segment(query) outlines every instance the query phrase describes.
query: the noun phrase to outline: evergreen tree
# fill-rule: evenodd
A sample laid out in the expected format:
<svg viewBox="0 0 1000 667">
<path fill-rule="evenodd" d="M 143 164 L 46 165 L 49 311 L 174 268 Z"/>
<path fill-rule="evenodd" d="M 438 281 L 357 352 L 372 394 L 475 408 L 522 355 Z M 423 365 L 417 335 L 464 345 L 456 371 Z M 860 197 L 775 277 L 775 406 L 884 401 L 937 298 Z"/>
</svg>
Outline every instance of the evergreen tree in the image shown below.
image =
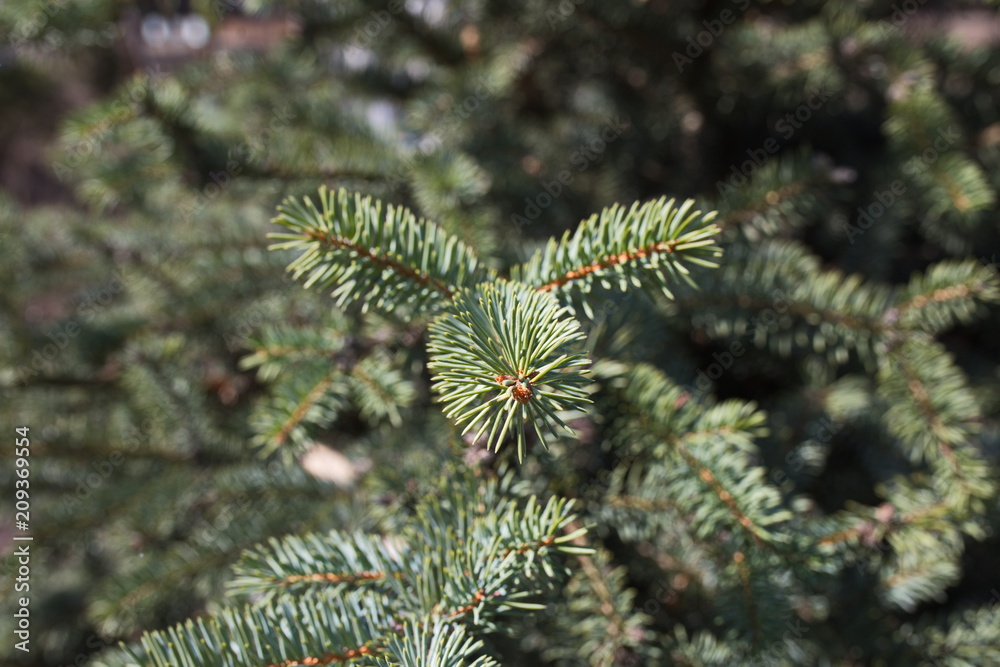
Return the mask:
<svg viewBox="0 0 1000 667">
<path fill-rule="evenodd" d="M 706 3 L 467 2 L 191 3 L 219 35 L 243 13 L 277 26 L 292 16 L 296 34 L 266 52 L 215 46 L 183 63 L 159 61 L 124 77 L 114 51 L 116 19 L 127 31 L 131 7 L 102 0 L 71 4 L 18 0 L 2 5 L 4 124 L 28 122 L 30 105 L 60 115 L 58 65 L 82 74 L 102 97 L 64 118 L 44 175 L 55 195 L 43 203 L 14 189 L 0 196 L 3 339 L 0 366 L 5 423 L 31 428 L 32 653 L 9 649 L 4 658 L 17 664 L 169 665 L 976 664 L 1000 663 L 997 476 L 1000 391 L 996 195 L 1000 182 L 1000 48 L 968 27 L 1000 24 L 993 3 L 970 3 L 961 13 L 945 3 Z M 14 490 L 17 456 L 7 447 L 2 487 Z M 178 7 L 157 6 L 164 27 L 180 25 Z M 2 584 L 12 591 L 17 560 L 9 557 Z"/>
</svg>

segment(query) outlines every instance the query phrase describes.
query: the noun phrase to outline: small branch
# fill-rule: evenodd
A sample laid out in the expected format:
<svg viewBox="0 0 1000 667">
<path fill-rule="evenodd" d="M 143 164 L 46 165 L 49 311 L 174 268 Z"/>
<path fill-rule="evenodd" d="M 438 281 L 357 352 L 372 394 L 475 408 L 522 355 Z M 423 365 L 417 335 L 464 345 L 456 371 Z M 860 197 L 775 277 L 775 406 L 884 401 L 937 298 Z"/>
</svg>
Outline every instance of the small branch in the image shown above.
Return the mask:
<svg viewBox="0 0 1000 667">
<path fill-rule="evenodd" d="M 700 437 L 711 434 L 723 434 L 732 432 L 731 427 L 722 427 L 689 433 L 681 439 L 669 432 L 664 434 L 667 441 L 688 463 L 691 467 L 697 469 L 700 479 L 708 485 L 720 500 L 724 503 L 740 525 L 749 532 L 757 546 L 775 549 L 772 545 L 762 540 L 758 533 L 759 529 L 748 516 L 741 511 L 732 495 L 725 489 L 712 472 L 697 459 L 684 445 L 682 440 Z"/>
<path fill-rule="evenodd" d="M 549 536 L 535 543 L 527 543 L 513 549 L 509 549 L 504 552 L 504 556 L 510 553 L 515 552 L 522 555 L 530 551 L 537 551 L 542 548 L 551 546 L 555 544 L 555 536 Z"/>
<path fill-rule="evenodd" d="M 433 288 L 450 298 L 454 294 L 447 286 L 416 270 L 385 257 L 379 256 L 370 250 L 354 244 L 315 228 L 308 228 L 303 233 L 309 239 L 333 247 L 346 249 L 381 266 L 391 269 L 413 281 Z"/>
<path fill-rule="evenodd" d="M 472 611 L 488 598 L 484 590 L 480 589 L 475 594 L 472 600 L 468 603 L 454 610 L 445 616 L 446 619 L 452 619 L 468 613 Z M 499 595 L 498 591 L 494 596 Z"/>
<path fill-rule="evenodd" d="M 914 525 L 923 520 L 947 515 L 951 505 L 945 502 L 939 502 L 916 509 L 888 520 L 880 520 L 879 525 L 884 527 L 883 539 L 901 527 Z M 867 534 L 873 523 L 867 520 L 862 520 L 855 525 L 820 538 L 817 542 L 818 545 L 829 545 L 844 542 L 855 537 L 861 538 L 863 531 Z"/>
<path fill-rule="evenodd" d="M 749 517 L 741 511 L 732 495 L 724 488 L 711 471 L 700 462 L 678 442 L 676 442 L 677 450 L 688 463 L 699 471 L 699 476 L 713 491 L 717 496 L 727 507 L 740 525 L 749 532 L 757 546 L 766 546 L 758 534 L 758 529 Z"/>
<path fill-rule="evenodd" d="M 964 213 L 972 207 L 972 203 L 968 197 L 961 189 L 959 185 L 951 178 L 947 171 L 940 169 L 935 169 L 934 174 L 938 179 L 939 183 L 942 179 L 945 183 L 945 188 L 952 203 L 956 210 Z"/>
<path fill-rule="evenodd" d="M 897 308 L 898 313 L 902 313 L 912 308 L 923 308 L 930 302 L 939 303 L 967 297 L 971 291 L 966 285 L 955 285 L 936 290 L 929 295 L 917 295 Z"/>
<path fill-rule="evenodd" d="M 945 440 L 944 434 L 948 429 L 942 422 L 931 401 L 930 396 L 924 384 L 917 375 L 909 359 L 904 357 L 901 364 L 903 373 L 907 383 L 907 387 L 917 405 L 923 414 L 926 423 L 937 442 L 939 452 L 946 461 L 954 474 L 957 482 L 966 496 L 973 495 L 970 488 L 969 481 L 951 444 Z M 941 292 L 947 290 L 937 290 Z"/>
<path fill-rule="evenodd" d="M 866 522 L 862 522 L 857 525 L 823 537 L 818 540 L 818 545 L 828 545 L 846 541 L 859 534 L 861 527 Z"/>
<path fill-rule="evenodd" d="M 614 641 L 624 634 L 625 621 L 618 613 L 614 604 L 614 600 L 605 578 L 594 563 L 592 556 L 581 554 L 577 556 L 583 571 L 601 602 L 600 610 L 610 621 L 607 631 L 608 638 Z M 584 536 L 573 539 L 572 544 L 583 547 L 590 547 Z M 573 532 L 581 528 L 575 521 L 566 526 L 565 531 Z"/>
<path fill-rule="evenodd" d="M 922 575 L 933 575 L 935 571 L 933 566 L 925 565 L 924 566 L 912 568 L 908 570 L 899 571 L 884 580 L 886 587 L 892 588 L 896 587 L 901 582 L 914 577 L 918 577 Z"/>
<path fill-rule="evenodd" d="M 385 574 L 380 572 L 370 571 L 362 571 L 364 572 L 343 574 L 331 573 L 316 573 L 304 575 L 292 575 L 282 578 L 271 578 L 272 582 L 278 585 L 285 586 L 290 586 L 295 584 L 304 582 L 337 584 L 342 583 L 359 583 L 364 582 L 377 581 L 385 579 Z"/>
<path fill-rule="evenodd" d="M 334 379 L 335 373 L 331 372 L 326 375 L 302 400 L 289 418 L 282 426 L 278 434 L 275 438 L 275 443 L 279 446 L 284 443 L 291 431 L 301 422 L 309 408 L 317 402 L 329 386 L 333 383 Z"/>
<path fill-rule="evenodd" d="M 959 465 L 952 446 L 940 438 L 939 434 L 944 428 L 939 416 L 934 409 L 925 386 L 913 372 L 912 366 L 905 364 L 903 369 L 907 382 L 907 387 L 922 413 L 931 431 L 938 439 L 939 449 L 941 453 L 955 472 L 959 473 Z"/>
<path fill-rule="evenodd" d="M 624 264 L 655 253 L 669 253 L 674 251 L 677 241 L 673 240 L 659 243 L 643 248 L 623 252 L 595 262 L 590 265 L 573 270 L 548 283 L 538 287 L 537 291 L 549 291 L 566 284 L 573 280 L 579 279 L 595 272 L 620 264 Z"/>
<path fill-rule="evenodd" d="M 753 635 L 752 646 L 756 649 L 759 644 L 761 631 L 750 579 L 750 571 L 745 562 L 745 555 L 740 551 L 733 553 L 733 560 L 739 573 L 745 602 Z"/>
</svg>

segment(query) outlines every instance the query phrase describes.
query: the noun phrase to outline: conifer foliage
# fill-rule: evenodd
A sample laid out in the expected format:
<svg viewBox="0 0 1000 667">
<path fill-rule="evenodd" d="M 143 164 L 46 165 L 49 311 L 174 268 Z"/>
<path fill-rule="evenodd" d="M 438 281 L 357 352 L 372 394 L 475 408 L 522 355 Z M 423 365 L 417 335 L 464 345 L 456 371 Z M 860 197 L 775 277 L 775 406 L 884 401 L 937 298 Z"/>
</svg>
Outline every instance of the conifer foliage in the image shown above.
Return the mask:
<svg viewBox="0 0 1000 667">
<path fill-rule="evenodd" d="M 0 409 L 7 424 L 30 427 L 32 653 L 4 649 L 0 662 L 30 667 L 416 665 L 948 665 L 1000 665 L 1000 365 L 997 193 L 1000 188 L 1000 16 L 995 2 L 895 2 L 541 2 L 509 0 L 154 2 L 6 0 L 0 15 L 0 128 L 0 198 Z M 193 12 L 208 21 L 212 42 L 183 50 Z M 0 488 L 15 489 L 18 465 L 4 448 Z M 10 557 L 0 568 L 3 591 L 13 590 L 18 564 Z M 13 637 L 14 618 L 2 614 L 0 635 Z"/>
<path fill-rule="evenodd" d="M 494 273 L 478 270 L 479 262 L 469 247 L 431 222 L 417 220 L 408 209 L 382 205 L 371 198 L 320 189 L 320 208 L 308 198 L 303 203 L 284 202 L 275 221 L 290 230 L 270 236 L 282 241 L 271 248 L 300 253 L 288 269 L 308 287 L 328 289 L 341 307 L 356 301 L 388 311 L 405 308 L 409 313 L 441 310 L 429 328 L 429 367 L 435 371 L 434 388 L 449 415 L 478 441 L 485 435 L 485 448 L 498 451 L 508 431 L 516 432 L 518 459 L 525 457 L 527 423 L 544 442 L 544 429 L 554 434 L 557 425 L 573 433 L 559 414 L 583 409 L 587 399 L 586 355 L 570 346 L 585 338 L 571 310 L 547 293 L 569 285 L 588 292 L 594 281 L 609 286 L 613 278 L 623 291 L 645 278 L 669 294 L 668 277 L 688 279 L 685 261 L 714 268 L 713 258 L 721 254 L 712 237 L 720 230 L 710 222 L 715 215 L 692 211 L 693 199 L 676 208 L 673 200 L 663 199 L 627 209 L 617 205 L 584 222 L 572 237 L 567 232 L 559 243 L 553 240 L 513 274 L 522 280 L 499 280 Z"/>
<path fill-rule="evenodd" d="M 235 567 L 232 591 L 255 602 L 247 607 L 234 607 L 217 616 L 144 636 L 141 647 L 128 651 L 136 662 L 164 667 L 186 663 L 215 667 L 227 665 L 332 664 L 351 661 L 376 665 L 497 665 L 491 658 L 476 656 L 483 644 L 467 634 L 468 626 L 485 631 L 503 628 L 504 616 L 545 608 L 528 600 L 549 588 L 558 576 L 565 576 L 561 553 L 587 554 L 590 550 L 572 544 L 586 529 L 567 529 L 575 521 L 570 502 L 553 498 L 543 504 L 533 495 L 520 504 L 494 481 L 485 483 L 466 473 L 449 477 L 415 509 L 411 522 L 394 535 L 345 534 L 337 532 L 287 537 L 245 553 Z"/>
</svg>

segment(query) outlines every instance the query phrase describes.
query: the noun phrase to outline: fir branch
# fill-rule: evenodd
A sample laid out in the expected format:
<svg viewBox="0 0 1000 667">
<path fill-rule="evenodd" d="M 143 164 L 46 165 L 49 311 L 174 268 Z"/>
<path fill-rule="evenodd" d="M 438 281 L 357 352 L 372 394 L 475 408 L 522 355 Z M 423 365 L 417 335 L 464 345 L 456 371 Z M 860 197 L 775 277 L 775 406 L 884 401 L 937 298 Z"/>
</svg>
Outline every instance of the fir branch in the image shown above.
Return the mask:
<svg viewBox="0 0 1000 667">
<path fill-rule="evenodd" d="M 366 357 L 352 367 L 349 382 L 362 417 L 374 424 L 384 418 L 393 426 L 397 428 L 402 425 L 401 409 L 409 405 L 417 394 L 412 384 L 405 379 L 400 372 L 390 366 L 389 360 L 379 353 Z"/>
<path fill-rule="evenodd" d="M 324 364 L 303 367 L 287 381 L 277 385 L 268 400 L 258 405 L 252 419 L 256 435 L 254 442 L 261 447 L 260 455 L 266 456 L 278 450 L 291 454 L 298 453 L 312 442 L 313 429 L 329 427 L 341 412 L 346 402 L 347 382 L 343 371 L 339 366 Z M 292 445 L 293 452 L 287 446 Z"/>
<path fill-rule="evenodd" d="M 749 533 L 758 547 L 767 544 L 761 539 L 760 530 L 747 515 L 743 513 L 733 496 L 719 481 L 709 468 L 704 465 L 687 450 L 682 443 L 681 439 L 673 438 L 669 442 L 697 473 L 699 477 L 727 508 L 739 525 Z"/>
<path fill-rule="evenodd" d="M 625 621 L 616 609 L 615 600 L 607 583 L 607 573 L 602 573 L 594 563 L 593 556 L 582 555 L 578 557 L 584 573 L 601 603 L 600 607 L 608 621 L 606 636 L 613 641 L 621 637 L 627 627 Z"/>
<path fill-rule="evenodd" d="M 289 575 L 282 579 L 272 579 L 272 583 L 287 587 L 300 583 L 351 584 L 378 581 L 384 578 L 386 574 L 379 572 L 366 571 L 355 573 L 317 573 L 302 575 Z"/>
<path fill-rule="evenodd" d="M 317 381 L 310 391 L 306 394 L 287 418 L 281 425 L 279 430 L 273 439 L 273 443 L 279 447 L 286 441 L 290 434 L 300 423 L 326 393 L 339 374 L 337 371 L 332 371 Z"/>
<path fill-rule="evenodd" d="M 860 522 L 853 526 L 839 530 L 833 533 L 822 536 L 815 542 L 820 546 L 824 546 L 833 545 L 851 540 L 858 536 L 865 523 Z"/>
<path fill-rule="evenodd" d="M 355 254 L 362 259 L 367 259 L 379 266 L 384 267 L 406 278 L 421 285 L 431 287 L 447 297 L 452 297 L 453 291 L 441 281 L 432 278 L 429 274 L 410 267 L 402 262 L 386 256 L 381 255 L 359 244 L 348 241 L 332 233 L 323 230 L 309 229 L 304 232 L 305 238 L 316 241 L 332 249 L 345 249 Z"/>
<path fill-rule="evenodd" d="M 963 373 L 954 364 L 949 355 L 937 342 L 922 337 L 911 339 L 891 351 L 879 373 L 879 391 L 889 405 L 882 418 L 888 430 L 898 438 L 908 458 L 913 462 L 942 460 L 946 463 L 958 502 L 964 504 L 963 497 L 989 498 L 995 493 L 996 487 L 987 468 L 971 444 L 980 429 L 981 415 L 974 396 L 969 389 Z"/>
<path fill-rule="evenodd" d="M 351 195 L 343 190 L 332 192 L 323 187 L 320 191 L 320 210 L 309 197 L 303 203 L 286 199 L 273 222 L 289 228 L 290 233 L 272 233 L 268 237 L 285 241 L 272 245 L 272 249 L 294 249 L 302 254 L 288 266 L 297 280 L 308 273 L 304 286 L 330 289 L 339 306 L 361 300 L 363 311 L 373 306 L 391 310 L 407 303 L 416 308 L 438 307 L 445 304 L 459 289 L 488 278 L 492 274 L 480 268 L 477 258 L 467 246 L 432 223 L 415 217 L 408 209 L 390 204 L 383 209 L 383 202 L 359 195 Z"/>
<path fill-rule="evenodd" d="M 889 537 L 893 557 L 885 562 L 879 572 L 881 581 L 879 588 L 880 597 L 890 605 L 908 611 L 915 609 L 918 603 L 939 597 L 948 587 L 956 584 L 961 574 L 960 559 L 964 546 L 963 536 L 953 525 L 941 530 L 929 530 L 913 527 L 906 527 L 896 532 Z"/>
<path fill-rule="evenodd" d="M 487 448 L 498 450 L 511 427 L 517 435 L 518 458 L 523 458 L 526 446 L 525 424 L 533 424 L 544 446 L 543 426 L 555 437 L 557 425 L 572 433 L 557 411 L 580 410 L 589 400 L 583 386 L 589 382 L 582 369 L 590 363 L 582 353 L 571 351 L 568 345 L 583 338 L 578 322 L 570 318 L 551 295 L 507 281 L 459 292 L 451 307 L 430 325 L 428 350 L 432 358 L 427 366 L 436 372 L 433 387 L 446 407 L 445 414 L 466 427 L 462 434 L 478 427 L 474 441 L 487 434 Z"/>
<path fill-rule="evenodd" d="M 839 364 L 847 363 L 851 349 L 855 350 L 863 360 L 875 366 L 886 314 L 893 302 L 893 294 L 888 286 L 866 282 L 858 275 L 846 276 L 838 271 L 823 271 L 817 258 L 805 247 L 797 243 L 770 239 L 754 249 L 741 245 L 732 247 L 722 270 L 706 276 L 700 292 L 685 298 L 681 303 L 688 308 L 697 309 L 702 318 L 715 320 L 717 330 L 738 335 L 748 333 L 759 347 L 767 346 L 777 353 L 788 356 L 794 348 L 803 348 L 810 352 L 825 352 L 830 360 Z M 759 314 L 774 318 L 763 326 Z"/>
<path fill-rule="evenodd" d="M 694 286 L 685 263 L 716 267 L 714 259 L 722 254 L 712 237 L 721 230 L 710 222 L 716 214 L 693 210 L 694 200 L 689 200 L 677 208 L 673 199 L 663 198 L 641 204 L 637 202 L 630 207 L 615 205 L 581 223 L 573 236 L 568 231 L 559 242 L 552 240 L 527 262 L 513 269 L 512 278 L 523 282 L 540 291 L 564 292 L 575 289 L 585 293 L 590 291 L 595 280 L 610 289 L 615 284 L 624 292 L 630 283 L 639 286 L 644 278 L 671 297 L 670 282 L 682 281 Z"/>
<path fill-rule="evenodd" d="M 572 545 L 585 531 L 574 526 L 571 503 L 554 497 L 542 504 L 532 495 L 523 506 L 498 493 L 498 483 L 479 486 L 470 474 L 456 479 L 441 480 L 449 488 L 419 504 L 413 525 L 394 538 L 332 532 L 326 535 L 290 536 L 244 553 L 231 588 L 246 595 L 264 595 L 259 605 L 227 609 L 211 617 L 144 636 L 141 649 L 129 649 L 133 657 L 151 665 L 202 664 L 212 667 L 233 664 L 278 665 L 333 664 L 365 657 L 391 664 L 440 664 L 493 664 L 472 656 L 483 644 L 473 640 L 438 645 L 459 630 L 456 622 L 493 630 L 500 615 L 541 608 L 523 599 L 540 593 L 548 584 L 539 573 L 555 578 L 555 553 L 589 553 L 588 549 Z M 414 662 L 401 657 L 416 650 L 414 642 L 433 652 Z"/>
<path fill-rule="evenodd" d="M 380 667 L 500 667 L 499 663 L 487 656 L 472 657 L 483 649 L 483 642 L 468 635 L 468 631 L 462 624 L 454 624 L 438 619 L 431 622 L 424 622 L 414 619 L 406 621 L 400 632 L 389 637 L 387 643 L 387 648 L 392 657 L 378 657 L 374 663 Z"/>
<path fill-rule="evenodd" d="M 760 643 L 761 637 L 761 630 L 756 603 L 751 582 L 751 573 L 749 568 L 745 562 L 746 558 L 744 554 L 740 551 L 735 551 L 732 557 L 732 560 L 738 572 L 742 588 L 744 604 L 749 616 L 748 620 L 752 631 L 752 639 L 751 644 L 752 648 L 756 649 Z"/>
<path fill-rule="evenodd" d="M 898 304 L 884 318 L 886 322 L 898 322 L 899 327 L 931 333 L 938 333 L 960 323 L 969 323 L 981 316 L 982 304 L 1000 302 L 1000 281 L 995 273 L 984 269 L 981 263 L 970 259 L 957 261 L 951 260 L 940 262 L 928 268 L 924 273 L 915 275 L 900 295 Z"/>
<path fill-rule="evenodd" d="M 164 667 L 180 664 L 195 664 L 207 667 L 222 667 L 234 664 L 279 666 L 336 664 L 362 657 L 384 653 L 384 631 L 392 623 L 383 606 L 374 598 L 338 598 L 317 595 L 304 597 L 295 603 L 287 601 L 275 607 L 249 607 L 225 610 L 216 617 L 187 622 L 160 632 L 148 633 L 142 639 L 141 648 L 127 649 L 132 658 L 145 665 Z"/>
<path fill-rule="evenodd" d="M 957 613 L 950 614 L 945 623 L 935 623 L 918 634 L 916 644 L 927 661 L 931 664 L 964 664 L 968 665 L 1000 663 L 1000 627 L 996 621 L 998 590 L 994 588 L 989 602 L 973 609 L 964 609 Z"/>
<path fill-rule="evenodd" d="M 259 594 L 268 597 L 287 592 L 300 593 L 314 588 L 333 591 L 354 590 L 364 586 L 378 586 L 388 578 L 404 576 L 404 563 L 381 538 L 360 534 L 345 534 L 338 531 L 333 531 L 326 535 L 289 536 L 281 540 L 271 538 L 266 546 L 245 553 L 234 567 L 235 578 L 230 584 L 231 592 L 243 595 Z"/>
<path fill-rule="evenodd" d="M 917 295 L 908 301 L 902 304 L 897 308 L 900 314 L 905 313 L 912 308 L 922 308 L 926 306 L 930 303 L 942 303 L 958 299 L 963 299 L 971 295 L 971 291 L 966 285 L 957 285 L 935 290 L 928 295 Z"/>
<path fill-rule="evenodd" d="M 573 269 L 547 283 L 536 288 L 540 291 L 549 291 L 563 286 L 571 281 L 585 278 L 590 274 L 603 271 L 616 265 L 630 263 L 654 254 L 661 253 L 673 253 L 678 244 L 676 241 L 667 241 L 654 244 L 644 248 L 633 249 L 599 259 L 588 266 L 584 266 Z"/>
<path fill-rule="evenodd" d="M 711 535 L 728 522 L 735 523 L 752 539 L 754 546 L 771 546 L 789 541 L 787 536 L 772 531 L 767 527 L 788 519 L 790 515 L 782 506 L 778 491 L 765 482 L 762 468 L 748 466 L 744 456 L 754 453 L 753 437 L 764 432 L 762 427 L 764 416 L 751 405 L 730 400 L 705 411 L 690 401 L 678 409 L 676 400 L 681 391 L 659 372 L 644 365 L 636 365 L 626 374 L 628 385 L 624 392 L 625 397 L 643 417 L 643 424 L 630 426 L 636 437 L 649 441 L 642 445 L 648 462 L 633 464 L 623 485 L 624 495 L 653 503 L 676 503 L 679 513 L 691 513 L 697 534 Z M 704 502 L 704 495 L 697 488 L 708 488 L 717 504 Z"/>
</svg>

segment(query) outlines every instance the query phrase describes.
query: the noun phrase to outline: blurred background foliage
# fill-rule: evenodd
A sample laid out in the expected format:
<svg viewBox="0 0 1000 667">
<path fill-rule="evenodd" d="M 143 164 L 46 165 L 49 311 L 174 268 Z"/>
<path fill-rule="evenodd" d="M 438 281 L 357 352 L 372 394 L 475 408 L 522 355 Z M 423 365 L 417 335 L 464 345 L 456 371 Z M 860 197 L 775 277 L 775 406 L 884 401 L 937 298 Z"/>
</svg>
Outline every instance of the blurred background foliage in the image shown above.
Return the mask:
<svg viewBox="0 0 1000 667">
<path fill-rule="evenodd" d="M 33 654 L 5 649 L 4 662 L 26 665 L 77 665 L 108 645 L 218 607 L 230 567 L 242 550 L 271 536 L 313 530 L 386 527 L 421 495 L 428 474 L 450 460 L 488 468 L 505 465 L 465 444 L 431 404 L 421 329 L 406 318 L 337 310 L 326 297 L 301 289 L 283 274 L 289 255 L 267 251 L 270 219 L 282 198 L 312 193 L 324 182 L 406 205 L 467 241 L 500 272 L 603 206 L 662 196 L 693 197 L 720 211 L 727 251 L 718 279 L 670 304 L 638 295 L 614 296 L 589 328 L 590 348 L 604 357 L 658 366 L 691 396 L 704 394 L 701 376 L 742 342 L 746 346 L 711 386 L 717 397 L 751 399 L 768 412 L 769 435 L 759 434 L 761 463 L 782 474 L 771 479 L 803 514 L 819 516 L 885 500 L 878 486 L 908 468 L 873 444 L 911 435 L 887 432 L 871 409 L 875 388 L 861 379 L 881 352 L 835 314 L 882 308 L 919 272 L 947 259 L 972 258 L 987 276 L 1000 243 L 996 197 L 1000 182 L 1000 17 L 992 2 L 757 2 L 396 0 L 385 3 L 246 0 L 171 2 L 5 0 L 0 7 L 0 322 L 0 382 L 5 425 L 32 427 Z M 913 664 L 913 635 L 938 631 L 942 646 L 962 633 L 942 620 L 989 602 L 1000 604 L 996 494 L 987 489 L 948 548 L 951 569 L 882 599 L 870 572 L 848 568 L 824 594 L 799 590 L 798 617 L 818 624 L 798 656 L 806 664 Z M 603 549 L 595 560 L 614 590 L 635 589 L 594 612 L 581 592 L 578 650 L 547 642 L 545 631 L 577 617 L 552 618 L 496 645 L 515 664 L 635 664 L 668 658 L 643 648 L 645 626 L 693 636 L 714 624 L 703 572 L 684 570 L 657 546 L 670 541 L 696 562 L 699 545 L 659 524 L 638 535 L 615 533 L 616 509 L 594 502 Z M 955 363 L 980 456 L 996 466 L 1000 385 L 997 307 L 968 304 L 959 313 L 920 309 L 916 320 Z M 536 489 L 581 496 L 622 461 L 613 453 L 623 428 L 609 416 L 581 425 L 582 438 L 530 455 L 522 470 Z M 278 342 L 314 328 L 325 334 L 298 342 L 338 371 L 344 389 L 297 418 L 300 393 L 268 374 Z M 753 320 L 784 301 L 770 273 L 839 291 L 829 321 L 754 330 Z M 677 663 L 726 662 L 728 650 L 700 634 L 669 655 Z M 591 628 L 619 606 L 624 620 L 611 644 L 589 644 L 605 630 Z M 3 489 L 13 489 L 12 447 L 4 447 Z M 609 391 L 600 414 L 614 414 L 618 399 Z M 14 519 L 4 505 L 4 551 Z M 11 586 L 12 558 L 6 558 L 3 587 Z"/>
</svg>

